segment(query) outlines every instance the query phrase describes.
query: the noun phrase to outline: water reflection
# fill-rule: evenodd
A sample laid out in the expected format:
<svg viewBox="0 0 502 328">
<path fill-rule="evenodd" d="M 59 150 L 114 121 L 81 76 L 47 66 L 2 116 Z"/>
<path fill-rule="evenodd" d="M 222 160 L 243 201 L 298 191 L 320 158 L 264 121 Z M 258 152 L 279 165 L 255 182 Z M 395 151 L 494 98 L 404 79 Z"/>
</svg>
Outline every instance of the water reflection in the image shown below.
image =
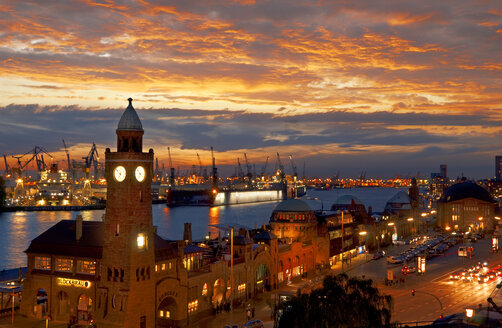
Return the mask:
<svg viewBox="0 0 502 328">
<path fill-rule="evenodd" d="M 209 210 L 209 221 L 208 234 L 210 238 L 216 238 L 218 235 L 218 230 L 217 228 L 212 226 L 218 224 L 220 219 L 219 214 L 219 207 L 211 207 Z"/>
</svg>

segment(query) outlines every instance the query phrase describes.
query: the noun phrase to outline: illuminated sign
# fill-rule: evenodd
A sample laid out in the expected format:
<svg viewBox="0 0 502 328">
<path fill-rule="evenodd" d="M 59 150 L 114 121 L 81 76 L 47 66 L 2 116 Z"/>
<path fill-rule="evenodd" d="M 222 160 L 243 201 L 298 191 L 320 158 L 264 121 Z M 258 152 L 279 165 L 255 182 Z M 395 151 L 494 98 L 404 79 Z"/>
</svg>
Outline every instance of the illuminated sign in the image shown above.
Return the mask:
<svg viewBox="0 0 502 328">
<path fill-rule="evenodd" d="M 91 283 L 90 281 L 74 279 L 62 278 L 57 278 L 57 284 L 61 286 L 69 286 L 76 287 L 87 288 L 91 287 Z"/>
</svg>

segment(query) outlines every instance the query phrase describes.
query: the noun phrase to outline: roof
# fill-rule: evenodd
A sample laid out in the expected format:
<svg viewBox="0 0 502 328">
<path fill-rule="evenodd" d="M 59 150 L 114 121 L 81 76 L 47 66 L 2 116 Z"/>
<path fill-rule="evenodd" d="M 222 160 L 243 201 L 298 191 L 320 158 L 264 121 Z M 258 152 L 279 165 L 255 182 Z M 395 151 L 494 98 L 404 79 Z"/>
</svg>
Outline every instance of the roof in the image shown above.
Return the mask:
<svg viewBox="0 0 502 328">
<path fill-rule="evenodd" d="M 122 115 L 118 124 L 117 130 L 126 130 L 139 131 L 143 131 L 142 124 L 135 110 L 132 105 L 132 97 L 127 100 L 129 101 L 129 105 L 128 106 Z"/>
<path fill-rule="evenodd" d="M 252 244 L 253 242 L 251 239 L 246 236 L 238 235 L 236 236 L 234 236 L 234 245 L 245 245 Z"/>
<path fill-rule="evenodd" d="M 351 205 L 353 200 L 355 204 L 363 205 L 363 204 L 357 197 L 350 195 L 342 195 L 344 196 L 340 196 L 333 205 Z"/>
<path fill-rule="evenodd" d="M 154 241 L 155 257 L 155 261 L 157 262 L 169 259 L 172 259 L 177 257 L 177 245 L 176 241 L 165 240 L 165 239 L 154 233 Z"/>
<path fill-rule="evenodd" d="M 82 235 L 81 239 L 77 241 L 75 237 L 76 220 L 62 220 L 31 241 L 26 253 L 32 253 L 49 254 L 67 256 L 85 257 L 98 259 L 102 258 L 103 238 L 103 222 L 97 221 L 82 221 Z"/>
<path fill-rule="evenodd" d="M 280 203 L 275 207 L 274 212 L 307 212 L 314 211 L 308 203 L 301 199 L 295 198 L 297 199 L 289 199 L 285 200 Z"/>
<path fill-rule="evenodd" d="M 392 203 L 396 203 L 405 204 L 410 203 L 410 199 L 408 193 L 404 191 L 400 191 L 394 195 L 387 203 L 387 204 Z"/>
<path fill-rule="evenodd" d="M 451 186 L 445 190 L 441 198 L 441 202 L 449 202 L 469 198 L 473 198 L 484 201 L 492 203 L 496 202 L 492 197 L 488 191 L 481 186 L 471 181 L 464 182 L 458 183 Z"/>
<path fill-rule="evenodd" d="M 277 236 L 271 232 L 269 231 L 263 231 L 254 236 L 255 241 L 256 240 L 268 240 L 277 239 Z"/>
<path fill-rule="evenodd" d="M 197 253 L 206 251 L 206 249 L 195 245 L 190 244 L 186 246 L 185 246 L 184 250 L 184 254 L 193 253 Z"/>
</svg>

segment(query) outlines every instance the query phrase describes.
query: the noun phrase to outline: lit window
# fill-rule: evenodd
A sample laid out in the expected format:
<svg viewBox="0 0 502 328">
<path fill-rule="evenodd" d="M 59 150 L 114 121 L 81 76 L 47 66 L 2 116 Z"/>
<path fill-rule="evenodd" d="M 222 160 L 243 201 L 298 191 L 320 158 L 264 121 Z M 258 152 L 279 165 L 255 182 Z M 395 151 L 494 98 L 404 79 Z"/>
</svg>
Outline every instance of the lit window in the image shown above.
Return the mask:
<svg viewBox="0 0 502 328">
<path fill-rule="evenodd" d="M 202 295 L 205 296 L 207 295 L 208 290 L 207 283 L 204 283 L 202 291 Z"/>
<path fill-rule="evenodd" d="M 167 264 L 163 263 L 161 269 L 162 271 L 166 270 L 166 265 Z"/>
<path fill-rule="evenodd" d="M 158 265 L 155 265 L 155 272 L 158 272 Z"/>
<path fill-rule="evenodd" d="M 94 275 L 96 271 L 96 262 L 94 261 L 79 261 L 81 260 L 77 261 L 77 272 L 79 273 L 90 274 Z"/>
<path fill-rule="evenodd" d="M 164 311 L 162 310 L 159 311 L 159 316 L 162 317 L 164 317 Z"/>
<path fill-rule="evenodd" d="M 57 271 L 68 272 L 72 272 L 73 266 L 73 260 L 71 259 L 57 258 L 56 261 L 56 266 L 55 270 Z"/>
<path fill-rule="evenodd" d="M 51 268 L 51 258 L 49 257 L 42 257 L 36 256 L 35 259 L 35 265 L 34 265 L 36 269 L 46 270 L 50 270 Z"/>
<path fill-rule="evenodd" d="M 167 311 L 166 309 L 165 314 L 165 318 L 170 318 L 170 311 Z"/>
<path fill-rule="evenodd" d="M 169 265 L 169 269 L 172 269 L 172 263 L 170 261 Z"/>
<path fill-rule="evenodd" d="M 137 237 L 137 248 L 141 250 L 145 248 L 146 242 L 146 238 L 144 234 L 143 233 L 139 233 Z"/>
</svg>

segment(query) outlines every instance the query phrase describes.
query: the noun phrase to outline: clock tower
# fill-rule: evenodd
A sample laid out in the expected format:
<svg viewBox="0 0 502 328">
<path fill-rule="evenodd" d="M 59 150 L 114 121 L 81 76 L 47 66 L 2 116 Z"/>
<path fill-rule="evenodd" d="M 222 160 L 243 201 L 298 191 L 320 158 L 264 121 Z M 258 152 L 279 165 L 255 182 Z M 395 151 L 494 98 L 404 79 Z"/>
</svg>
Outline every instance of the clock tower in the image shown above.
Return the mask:
<svg viewBox="0 0 502 328">
<path fill-rule="evenodd" d="M 144 133 L 141 122 L 129 98 L 129 103 L 120 120 L 116 131 L 117 137 L 117 151 L 113 152 L 107 147 L 105 154 L 105 174 L 107 182 L 107 196 L 101 269 L 101 279 L 96 300 L 96 320 L 99 327 L 151 327 L 155 324 L 154 239 L 154 231 L 152 221 L 152 210 L 151 187 L 154 154 L 152 149 L 147 152 L 142 152 L 142 138 Z"/>
</svg>

